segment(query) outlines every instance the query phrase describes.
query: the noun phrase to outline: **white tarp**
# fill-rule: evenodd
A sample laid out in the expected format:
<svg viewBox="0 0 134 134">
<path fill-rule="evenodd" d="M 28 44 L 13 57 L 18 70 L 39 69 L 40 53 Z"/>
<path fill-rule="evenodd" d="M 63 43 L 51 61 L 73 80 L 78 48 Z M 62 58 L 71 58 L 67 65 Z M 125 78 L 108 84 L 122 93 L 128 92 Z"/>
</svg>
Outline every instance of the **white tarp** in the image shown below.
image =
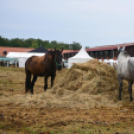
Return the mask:
<svg viewBox="0 0 134 134">
<path fill-rule="evenodd" d="M 68 68 L 70 68 L 73 64 L 74 63 L 83 63 L 88 61 L 92 59 L 93 59 L 93 58 L 89 56 L 89 55 L 84 48 L 83 46 L 80 51 L 74 56 L 70 58 L 69 57 L 68 64 Z"/>
<path fill-rule="evenodd" d="M 44 53 L 35 53 L 21 52 L 9 52 L 6 57 L 11 58 L 17 58 L 19 61 L 19 67 L 20 67 L 24 68 L 25 66 L 25 62 L 29 57 L 34 56 L 43 56 L 46 54 Z"/>
</svg>

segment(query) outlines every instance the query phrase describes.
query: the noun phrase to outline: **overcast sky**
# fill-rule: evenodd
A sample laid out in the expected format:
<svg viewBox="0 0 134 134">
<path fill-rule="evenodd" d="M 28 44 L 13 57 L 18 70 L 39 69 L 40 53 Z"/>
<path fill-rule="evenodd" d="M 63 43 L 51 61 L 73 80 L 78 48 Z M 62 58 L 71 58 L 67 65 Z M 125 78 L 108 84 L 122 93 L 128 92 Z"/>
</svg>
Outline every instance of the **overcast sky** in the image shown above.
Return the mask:
<svg viewBox="0 0 134 134">
<path fill-rule="evenodd" d="M 111 45 L 123 43 L 134 42 L 134 0 L 0 0 L 0 36 L 10 39 L 13 38 L 25 38 L 23 39 L 32 38 L 39 38 L 43 40 L 47 40 L 51 41 L 55 40 L 59 42 L 70 43 L 74 42 L 74 41 L 79 43 L 83 46 L 87 46 L 91 47 L 101 45 Z"/>
</svg>

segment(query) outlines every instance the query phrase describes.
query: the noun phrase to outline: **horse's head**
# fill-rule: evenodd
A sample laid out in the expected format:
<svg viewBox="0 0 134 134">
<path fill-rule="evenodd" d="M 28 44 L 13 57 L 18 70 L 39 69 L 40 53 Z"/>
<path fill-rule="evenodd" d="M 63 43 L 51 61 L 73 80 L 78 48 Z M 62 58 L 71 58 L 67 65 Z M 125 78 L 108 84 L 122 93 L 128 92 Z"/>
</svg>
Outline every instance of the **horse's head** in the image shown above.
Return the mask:
<svg viewBox="0 0 134 134">
<path fill-rule="evenodd" d="M 62 59 L 62 55 L 63 47 L 61 51 L 55 49 L 55 61 L 57 69 L 60 70 L 62 69 L 63 63 Z"/>
<path fill-rule="evenodd" d="M 121 57 L 125 57 L 129 56 L 127 52 L 126 50 L 125 52 L 125 46 L 121 48 L 118 46 L 118 57 L 121 56 Z"/>
<path fill-rule="evenodd" d="M 119 45 L 117 51 L 118 49 L 118 53 L 125 51 L 125 47 L 124 45 L 121 49 L 120 47 Z"/>
</svg>

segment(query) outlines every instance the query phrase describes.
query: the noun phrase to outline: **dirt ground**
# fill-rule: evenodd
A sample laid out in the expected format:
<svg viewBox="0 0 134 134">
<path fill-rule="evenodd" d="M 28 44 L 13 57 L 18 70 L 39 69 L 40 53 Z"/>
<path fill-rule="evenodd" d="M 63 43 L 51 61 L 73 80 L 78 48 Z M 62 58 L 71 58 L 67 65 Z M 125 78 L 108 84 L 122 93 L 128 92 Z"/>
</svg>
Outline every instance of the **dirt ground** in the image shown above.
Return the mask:
<svg viewBox="0 0 134 134">
<path fill-rule="evenodd" d="M 14 103 L 10 103 L 5 102 L 1 103 L 0 104 L 0 121 L 1 127 L 0 132 L 3 134 L 8 134 L 12 133 L 27 134 L 31 133 L 40 134 L 61 133 L 69 133 L 67 134 L 76 133 L 89 133 L 94 134 L 92 133 L 99 134 L 103 133 L 116 134 L 132 134 L 134 131 L 134 107 L 114 108 L 113 109 L 109 108 L 96 108 L 90 109 L 68 108 L 60 108 L 38 107 L 33 107 L 32 105 L 29 107 L 23 107 Z M 8 96 L 20 94 L 23 91 L 6 90 L 6 94 L 10 95 Z"/>
<path fill-rule="evenodd" d="M 57 107 L 50 107 L 49 103 L 44 106 L 37 104 L 38 99 L 37 102 L 33 101 L 29 102 L 27 106 L 25 105 L 24 106 L 22 101 L 18 102 L 19 95 L 21 95 L 20 98 L 26 96 L 24 92 L 24 79 L 25 75 L 24 70 L 20 70 L 10 69 L 5 72 L 3 68 L 0 71 L 0 128 L 0 134 L 38 134 L 56 134 L 54 133 L 72 134 L 76 133 L 83 134 L 134 134 L 134 106 L 126 106 L 113 108 L 107 107 L 95 108 L 83 109 L 85 108 Z M 41 89 L 43 88 L 43 78 L 40 78 L 35 86 L 35 89 L 39 88 L 35 92 L 34 98 L 45 92 Z M 29 93 L 27 97 L 32 97 Z M 25 101 L 26 97 L 24 100 L 24 104 L 26 104 Z M 127 103 L 129 100 L 127 97 Z M 19 79 L 20 75 L 22 77 Z M 13 72 L 16 71 L 16 74 Z M 18 77 L 16 77 L 18 73 Z"/>
<path fill-rule="evenodd" d="M 74 109 L 68 108 L 62 108 L 32 107 L 24 107 L 17 105 L 13 103 L 7 105 L 3 103 L 1 104 L 0 105 L 0 121 L 4 122 L 5 124 L 3 127 L 5 132 L 9 133 L 12 131 L 18 133 L 32 133 L 22 128 L 26 128 L 27 126 L 32 127 L 36 130 L 36 133 L 41 133 L 39 134 L 52 132 L 55 133 L 85 133 L 87 133 L 83 131 L 87 129 L 92 129 L 91 133 L 114 133 L 118 132 L 120 133 L 123 131 L 124 134 L 127 133 L 133 133 L 134 131 L 134 107 L 114 108 L 113 109 L 109 108 L 82 109 L 72 108 Z M 10 94 L 18 94 L 14 91 L 7 91 L 9 95 Z M 41 129 L 45 127 L 45 130 Z M 103 128 L 107 129 L 105 130 L 101 129 Z"/>
<path fill-rule="evenodd" d="M 32 107 L 32 106 L 28 108 L 18 106 L 13 103 L 6 105 L 3 103 L 4 104 L 0 104 L 0 121 L 4 123 L 6 123 L 0 128 L 3 128 L 1 132 L 14 133 L 33 133 L 33 132 L 29 130 L 25 130 L 25 128 L 30 127 L 34 128 L 34 132 L 36 133 L 43 134 L 52 132 L 55 133 L 86 133 L 90 130 L 89 134 L 90 133 L 112 133 L 110 134 L 119 132 L 119 133 L 125 134 L 132 133 L 134 132 L 134 108 L 130 107 L 124 108 L 115 108 L 111 109 L 111 108 L 88 109 L 66 108 L 62 108 Z"/>
</svg>

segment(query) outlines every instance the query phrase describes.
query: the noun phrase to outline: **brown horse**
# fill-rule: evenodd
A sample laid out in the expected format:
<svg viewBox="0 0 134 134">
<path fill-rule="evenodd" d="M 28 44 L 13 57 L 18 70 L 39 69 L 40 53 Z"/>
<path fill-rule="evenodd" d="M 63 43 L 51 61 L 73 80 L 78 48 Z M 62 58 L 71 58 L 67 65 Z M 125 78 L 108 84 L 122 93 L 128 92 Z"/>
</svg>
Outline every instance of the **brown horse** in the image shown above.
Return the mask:
<svg viewBox="0 0 134 134">
<path fill-rule="evenodd" d="M 31 90 L 31 94 L 33 94 L 33 88 L 34 84 L 37 79 L 38 76 L 44 77 L 45 84 L 44 87 L 45 92 L 47 88 L 47 80 L 50 75 L 51 77 L 51 87 L 53 86 L 53 82 L 55 78 L 56 74 L 56 69 L 59 70 L 63 69 L 62 68 L 62 54 L 63 48 L 62 51 L 56 50 L 55 48 L 55 51 L 48 51 L 44 56 L 40 57 L 36 56 L 31 56 L 33 57 L 28 58 L 25 64 L 26 79 L 25 84 L 25 90 L 26 94 L 29 90 Z M 31 75 L 33 75 L 32 83 L 31 81 Z"/>
</svg>

